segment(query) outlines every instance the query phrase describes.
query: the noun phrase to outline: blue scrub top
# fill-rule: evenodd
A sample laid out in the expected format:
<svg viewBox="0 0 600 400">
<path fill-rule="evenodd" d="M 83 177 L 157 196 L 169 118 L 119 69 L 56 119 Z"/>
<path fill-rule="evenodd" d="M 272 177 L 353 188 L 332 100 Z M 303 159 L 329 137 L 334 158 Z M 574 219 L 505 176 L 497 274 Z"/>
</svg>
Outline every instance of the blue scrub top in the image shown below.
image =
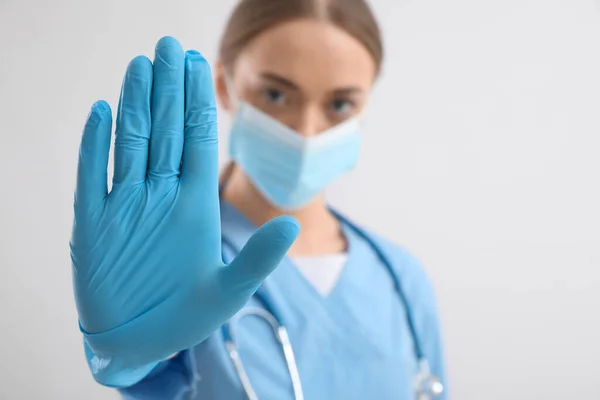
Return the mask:
<svg viewBox="0 0 600 400">
<path fill-rule="evenodd" d="M 286 324 L 296 359 L 305 399 L 378 399 L 415 400 L 414 385 L 417 362 L 405 311 L 389 273 L 370 246 L 349 227 L 343 226 L 348 243 L 348 261 L 334 290 L 326 297 L 321 296 L 287 258 L 267 279 L 264 285 Z M 227 352 L 220 329 L 204 342 L 160 364 L 144 379 L 131 387 L 119 389 L 124 399 L 220 399 L 227 400 L 246 399 L 241 383 Z M 293 390 L 283 354 L 270 326 L 259 317 L 248 316 L 240 320 L 236 328 L 236 339 L 241 358 L 252 385 L 259 399 L 293 400 Z M 388 257 L 399 277 L 413 315 L 416 332 L 432 371 L 446 386 L 439 326 L 433 291 L 427 276 L 416 260 L 405 251 L 383 239 L 368 233 Z M 229 204 L 221 203 L 225 258 L 231 261 L 257 228 Z M 263 307 L 253 297 L 248 306 Z M 440 400 L 448 399 L 446 391 Z"/>
</svg>

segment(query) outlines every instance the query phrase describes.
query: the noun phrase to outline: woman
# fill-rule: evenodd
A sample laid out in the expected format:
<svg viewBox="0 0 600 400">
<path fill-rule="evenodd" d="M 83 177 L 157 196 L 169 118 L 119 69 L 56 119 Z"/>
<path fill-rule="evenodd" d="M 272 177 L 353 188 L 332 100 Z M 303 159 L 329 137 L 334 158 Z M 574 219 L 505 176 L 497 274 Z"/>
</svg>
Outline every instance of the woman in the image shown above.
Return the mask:
<svg viewBox="0 0 600 400">
<path fill-rule="evenodd" d="M 210 70 L 204 58 L 195 50 L 184 53 L 176 39 L 165 37 L 157 43 L 154 63 L 142 56 L 130 62 L 123 84 L 117 118 L 113 186 L 108 194 L 106 182 L 112 118 L 109 105 L 100 101 L 93 106 L 82 137 L 75 204 L 75 220 L 71 246 L 75 294 L 88 362 L 96 381 L 118 389 L 126 399 L 294 399 L 411 399 L 441 392 L 444 375 L 438 325 L 432 290 L 424 272 L 409 254 L 385 240 L 364 231 L 328 208 L 322 196 L 324 188 L 356 163 L 360 139 L 360 118 L 383 57 L 378 27 L 364 0 L 242 0 L 234 11 L 223 36 L 213 89 Z M 223 109 L 233 115 L 229 149 L 232 161 L 219 182 L 218 173 L 215 92 Z M 284 352 L 274 333 L 285 346 L 287 337 L 292 346 Z"/>
</svg>

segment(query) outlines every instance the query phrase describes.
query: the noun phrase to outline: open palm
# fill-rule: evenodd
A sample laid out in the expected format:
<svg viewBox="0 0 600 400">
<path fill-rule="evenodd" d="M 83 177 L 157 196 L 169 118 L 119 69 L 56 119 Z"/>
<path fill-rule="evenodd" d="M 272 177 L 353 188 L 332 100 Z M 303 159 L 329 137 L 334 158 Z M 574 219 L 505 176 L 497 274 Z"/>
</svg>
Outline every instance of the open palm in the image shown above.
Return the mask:
<svg viewBox="0 0 600 400">
<path fill-rule="evenodd" d="M 74 288 L 80 323 L 88 348 L 101 359 L 119 358 L 127 368 L 136 368 L 198 344 L 240 309 L 272 270 L 276 267 L 298 234 L 298 223 L 291 218 L 281 217 L 267 223 L 252 237 L 237 258 L 228 266 L 223 265 L 221 254 L 221 234 L 218 189 L 218 160 L 217 119 L 211 72 L 206 60 L 196 51 L 184 52 L 176 39 L 165 37 L 157 43 L 154 64 L 146 57 L 137 57 L 129 64 L 123 84 L 116 122 L 113 186 L 109 194 L 107 188 L 107 168 L 112 126 L 111 108 L 104 102 L 95 103 L 86 123 L 81 145 L 75 201 L 75 215 L 71 246 Z"/>
</svg>

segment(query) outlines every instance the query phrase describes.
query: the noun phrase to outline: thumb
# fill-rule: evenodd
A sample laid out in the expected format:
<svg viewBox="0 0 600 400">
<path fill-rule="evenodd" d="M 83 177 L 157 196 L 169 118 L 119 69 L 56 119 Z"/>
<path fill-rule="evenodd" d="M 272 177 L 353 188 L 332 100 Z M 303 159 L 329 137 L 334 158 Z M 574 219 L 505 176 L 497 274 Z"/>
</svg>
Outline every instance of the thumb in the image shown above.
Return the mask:
<svg viewBox="0 0 600 400">
<path fill-rule="evenodd" d="M 300 227 L 297 221 L 291 217 L 284 216 L 273 219 L 266 223 L 258 230 L 251 237 L 235 259 L 228 266 L 221 269 L 221 285 L 234 292 L 245 292 L 252 295 L 264 280 L 279 264 L 299 234 Z"/>
</svg>

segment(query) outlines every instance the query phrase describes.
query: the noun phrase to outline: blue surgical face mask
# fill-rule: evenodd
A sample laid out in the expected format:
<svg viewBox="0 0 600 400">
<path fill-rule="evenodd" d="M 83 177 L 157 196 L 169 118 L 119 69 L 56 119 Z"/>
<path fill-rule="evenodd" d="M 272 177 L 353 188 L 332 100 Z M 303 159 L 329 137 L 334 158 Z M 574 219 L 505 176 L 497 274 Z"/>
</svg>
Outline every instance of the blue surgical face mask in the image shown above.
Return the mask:
<svg viewBox="0 0 600 400">
<path fill-rule="evenodd" d="M 230 156 L 246 173 L 258 189 L 272 204 L 281 209 L 292 210 L 302 208 L 322 193 L 327 186 L 340 176 L 354 167 L 358 159 L 361 138 L 359 117 L 354 117 L 324 132 L 307 138 L 246 102 L 240 101 L 237 105 L 236 115 L 230 132 L 229 143 Z"/>
</svg>

